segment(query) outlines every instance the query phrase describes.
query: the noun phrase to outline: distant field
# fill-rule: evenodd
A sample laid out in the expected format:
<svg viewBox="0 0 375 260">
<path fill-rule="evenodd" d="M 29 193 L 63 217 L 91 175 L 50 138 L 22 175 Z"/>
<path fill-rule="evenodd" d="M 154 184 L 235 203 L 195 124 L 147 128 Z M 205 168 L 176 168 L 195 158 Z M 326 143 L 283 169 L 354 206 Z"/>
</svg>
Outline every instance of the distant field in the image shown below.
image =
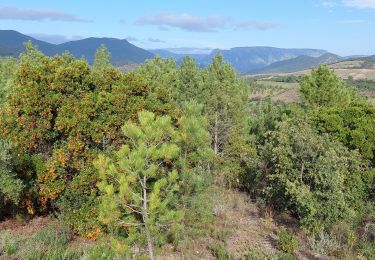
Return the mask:
<svg viewBox="0 0 375 260">
<path fill-rule="evenodd" d="M 251 96 L 250 97 L 251 100 L 259 100 L 269 96 L 271 97 L 273 101 L 294 102 L 296 102 L 300 100 L 300 99 L 298 95 L 299 84 L 298 83 L 294 83 L 278 82 L 267 80 L 258 80 L 255 82 L 265 87 L 263 88 L 253 92 Z"/>
<path fill-rule="evenodd" d="M 297 83 L 278 82 L 276 79 L 286 77 L 297 77 L 311 73 L 311 69 L 290 73 L 272 73 L 268 74 L 246 75 L 244 77 L 249 79 L 253 79 L 259 84 L 264 86 L 264 89 L 254 91 L 251 97 L 253 99 L 260 99 L 270 95 L 274 101 L 282 101 L 286 102 L 299 101 L 300 99 L 298 95 L 299 84 Z M 347 80 L 350 76 L 354 80 L 364 80 L 375 81 L 375 67 L 374 63 L 366 63 L 366 61 L 360 60 L 353 60 L 351 61 L 344 61 L 329 65 L 330 68 L 334 69 L 338 76 L 345 80 Z M 359 92 L 368 97 L 371 103 L 375 104 L 375 90 L 368 89 L 364 89 Z"/>
<path fill-rule="evenodd" d="M 300 101 L 299 92 L 299 83 L 276 82 L 269 79 L 265 80 L 258 80 L 255 82 L 265 87 L 255 91 L 251 94 L 250 99 L 253 100 L 259 100 L 269 96 L 271 97 L 273 101 L 296 102 Z M 375 90 L 364 90 L 359 92 L 364 96 L 368 97 L 370 102 L 375 105 Z"/>
<path fill-rule="evenodd" d="M 357 80 L 364 79 L 371 80 L 375 80 L 375 65 L 371 65 L 370 67 L 364 67 L 365 61 L 359 60 L 354 60 L 352 61 L 344 61 L 329 65 L 329 67 L 335 70 L 335 71 L 341 78 L 346 79 L 350 76 Z M 274 73 L 266 74 L 248 75 L 245 77 L 251 78 L 255 78 L 268 79 L 277 76 L 290 76 L 288 75 L 298 76 L 308 74 L 311 72 L 311 69 L 290 73 Z"/>
</svg>

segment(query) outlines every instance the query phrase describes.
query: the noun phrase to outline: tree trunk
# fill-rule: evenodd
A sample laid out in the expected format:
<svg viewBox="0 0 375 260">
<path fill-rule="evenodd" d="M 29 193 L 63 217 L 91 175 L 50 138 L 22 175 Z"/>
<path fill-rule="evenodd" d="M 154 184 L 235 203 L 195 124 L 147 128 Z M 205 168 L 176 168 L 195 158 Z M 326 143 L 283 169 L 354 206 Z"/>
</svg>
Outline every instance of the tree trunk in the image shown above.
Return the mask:
<svg viewBox="0 0 375 260">
<path fill-rule="evenodd" d="M 214 152 L 216 156 L 218 153 L 218 112 L 215 112 L 215 117 L 214 134 Z"/>
<path fill-rule="evenodd" d="M 154 249 L 153 243 L 150 230 L 148 224 L 148 213 L 147 196 L 146 177 L 144 177 L 142 186 L 143 192 L 142 216 L 145 227 L 146 237 L 148 246 L 149 256 L 151 260 L 155 260 L 156 259 Z"/>
</svg>

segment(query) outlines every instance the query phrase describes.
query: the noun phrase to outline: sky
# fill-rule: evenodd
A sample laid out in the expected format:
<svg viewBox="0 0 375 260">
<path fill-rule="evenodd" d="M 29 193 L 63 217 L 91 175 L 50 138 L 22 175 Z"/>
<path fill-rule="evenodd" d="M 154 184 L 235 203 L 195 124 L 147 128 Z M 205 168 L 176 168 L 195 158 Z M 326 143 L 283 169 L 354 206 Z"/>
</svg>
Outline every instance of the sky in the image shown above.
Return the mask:
<svg viewBox="0 0 375 260">
<path fill-rule="evenodd" d="M 217 48 L 226 49 L 243 46 L 270 46 L 284 48 L 312 48 L 323 49 L 340 55 L 375 54 L 375 0 L 272 0 L 131 0 L 81 1 L 75 0 L 0 0 L 0 30 L 12 29 L 52 43 L 57 43 L 89 37 L 109 37 L 125 39 L 138 46 L 146 49 L 187 47 L 211 49 Z"/>
</svg>

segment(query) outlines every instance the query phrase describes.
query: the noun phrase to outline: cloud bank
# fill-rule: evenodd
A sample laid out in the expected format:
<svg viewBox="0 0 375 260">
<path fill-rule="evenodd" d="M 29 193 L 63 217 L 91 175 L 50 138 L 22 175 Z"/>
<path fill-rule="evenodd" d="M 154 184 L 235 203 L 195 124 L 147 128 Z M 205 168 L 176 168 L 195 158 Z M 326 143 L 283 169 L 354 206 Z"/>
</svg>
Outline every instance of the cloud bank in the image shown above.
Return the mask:
<svg viewBox="0 0 375 260">
<path fill-rule="evenodd" d="M 196 16 L 189 14 L 181 14 L 161 13 L 152 15 L 148 15 L 138 18 L 135 23 L 137 25 L 151 25 L 158 26 L 159 30 L 168 30 L 171 28 L 177 28 L 185 31 L 194 32 L 215 32 L 227 28 L 241 29 L 248 30 L 248 29 L 265 30 L 276 28 L 279 24 L 271 22 L 264 21 L 250 20 L 245 20 L 236 22 L 232 19 L 218 16 L 212 16 L 204 17 Z"/>
<path fill-rule="evenodd" d="M 375 9 L 375 0 L 348 0 L 344 1 L 344 3 L 346 6 L 360 8 L 366 8 Z"/>
<path fill-rule="evenodd" d="M 36 21 L 53 21 L 74 22 L 87 23 L 92 21 L 81 18 L 75 15 L 58 10 L 52 9 L 23 9 L 12 6 L 0 6 L 0 20 L 13 20 Z"/>
<path fill-rule="evenodd" d="M 218 30 L 224 28 L 226 23 L 225 19 L 217 16 L 203 17 L 195 16 L 188 14 L 179 14 L 161 13 L 157 13 L 159 14 L 144 16 L 139 18 L 135 23 L 138 25 L 155 25 L 160 27 L 164 29 L 171 27 L 178 28 L 186 31 L 201 32 L 213 32 Z"/>
</svg>

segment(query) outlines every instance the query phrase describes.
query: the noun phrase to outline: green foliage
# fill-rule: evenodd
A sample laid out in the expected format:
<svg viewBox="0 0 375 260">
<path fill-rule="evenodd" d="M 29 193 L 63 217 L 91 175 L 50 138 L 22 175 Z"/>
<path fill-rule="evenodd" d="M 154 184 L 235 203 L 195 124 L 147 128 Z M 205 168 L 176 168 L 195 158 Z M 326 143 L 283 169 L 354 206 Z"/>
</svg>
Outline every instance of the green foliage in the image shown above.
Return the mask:
<svg viewBox="0 0 375 260">
<path fill-rule="evenodd" d="M 339 106 L 316 110 L 312 112 L 312 117 L 313 123 L 320 133 L 328 133 L 328 134 L 342 143 L 351 150 L 358 150 L 363 157 L 368 160 L 373 160 L 375 153 L 375 107 L 369 104 L 363 103 L 359 103 L 357 104 L 352 104 L 348 106 Z"/>
<path fill-rule="evenodd" d="M 12 59 L 4 59 L 0 58 L 0 106 L 3 104 L 7 96 L 10 94 L 11 90 L 11 85 L 13 78 L 14 73 L 16 66 L 16 62 Z"/>
<path fill-rule="evenodd" d="M 106 51 L 103 47 L 98 50 L 98 59 L 103 60 L 93 69 L 83 60 L 75 60 L 68 52 L 61 56 L 47 57 L 28 44 L 26 54 L 22 54 L 16 70 L 11 94 L 0 113 L 0 126 L 5 138 L 17 144 L 17 152 L 22 156 L 29 155 L 33 158 L 39 158 L 38 167 L 16 171 L 26 175 L 21 178 L 29 180 L 28 193 L 39 192 L 36 198 L 26 198 L 21 204 L 26 205 L 31 214 L 55 209 L 60 198 L 67 206 L 61 208 L 66 220 L 75 220 L 69 223 L 76 232 L 82 235 L 91 235 L 98 226 L 93 225 L 94 230 L 85 230 L 90 224 L 85 224 L 95 213 L 95 203 L 97 175 L 91 164 L 101 151 L 117 149 L 125 140 L 120 128 L 127 120 L 135 118 L 139 110 L 146 109 L 161 114 L 169 114 L 176 118 L 177 112 L 166 93 L 153 91 L 152 86 L 147 84 L 145 80 L 133 73 L 125 74 L 105 63 Z M 75 198 L 69 204 L 65 198 Z"/>
<path fill-rule="evenodd" d="M 111 58 L 110 54 L 105 46 L 102 44 L 97 50 L 95 54 L 94 64 L 94 68 L 96 69 L 100 69 L 108 67 L 110 67 L 110 58 Z"/>
<path fill-rule="evenodd" d="M 224 245 L 229 229 L 217 230 L 214 219 L 225 215 L 218 199 L 220 191 L 211 185 L 212 181 L 247 190 L 257 199 L 265 201 L 268 207 L 287 212 L 298 219 L 302 227 L 311 235 L 310 244 L 317 253 L 332 254 L 336 245 L 344 252 L 356 249 L 361 255 L 372 258 L 373 231 L 367 227 L 373 227 L 373 204 L 375 196 L 374 148 L 375 144 L 375 110 L 324 65 L 301 79 L 294 77 L 279 77 L 278 81 L 300 81 L 303 104 L 273 103 L 270 98 L 264 102 L 248 102 L 250 88 L 261 90 L 255 83 L 246 84 L 238 78 L 235 70 L 218 54 L 207 68 L 201 70 L 192 58 L 186 57 L 178 67 L 174 60 L 157 58 L 147 61 L 135 72 L 124 73 L 110 65 L 110 55 L 104 45 L 98 49 L 93 67 L 68 53 L 48 58 L 27 42 L 26 53 L 21 55 L 19 61 L 0 60 L 0 121 L 1 137 L 0 146 L 0 207 L 22 209 L 32 215 L 54 211 L 72 232 L 60 228 L 42 230 L 29 241 L 22 237 L 1 240 L 1 248 L 6 254 L 27 259 L 103 259 L 127 257 L 145 257 L 145 247 L 152 260 L 165 243 L 171 243 L 177 248 L 183 248 L 194 238 L 208 235 L 221 242 L 208 248 L 217 259 L 233 259 Z M 290 259 L 298 246 L 298 240 L 290 230 L 279 229 L 279 249 L 285 252 L 280 258 Z M 91 239 L 105 238 L 109 232 L 113 240 L 84 249 L 68 248 L 71 235 L 81 235 Z"/>
<path fill-rule="evenodd" d="M 206 119 L 203 115 L 203 105 L 198 104 L 194 102 L 184 102 L 182 106 L 183 114 L 178 122 L 182 140 L 182 147 L 183 161 L 185 165 L 186 170 L 199 167 L 208 167 L 208 162 L 212 160 L 213 154 L 209 144 L 210 144 L 210 136 L 207 131 L 208 123 Z"/>
<path fill-rule="evenodd" d="M 297 249 L 299 245 L 298 238 L 294 233 L 292 230 L 282 227 L 277 230 L 277 234 L 279 239 L 277 245 L 279 249 L 280 250 L 286 253 L 294 254 Z"/>
<path fill-rule="evenodd" d="M 205 113 L 210 125 L 210 131 L 212 138 L 213 146 L 215 154 L 223 153 L 224 146 L 229 137 L 232 126 L 239 120 L 248 98 L 248 89 L 245 83 L 239 80 L 238 79 L 235 70 L 230 65 L 226 63 L 221 55 L 217 55 L 210 66 L 203 72 L 203 87 L 202 91 L 197 99 L 198 103 L 204 104 L 205 108 Z"/>
<path fill-rule="evenodd" d="M 303 99 L 306 105 L 313 107 L 322 107 L 333 106 L 337 105 L 342 106 L 348 105 L 354 97 L 352 91 L 349 90 L 344 81 L 339 78 L 336 74 L 325 65 L 322 65 L 315 69 L 312 70 L 311 75 L 301 77 L 300 84 L 301 88 L 300 91 Z"/>
<path fill-rule="evenodd" d="M 203 83 L 202 72 L 197 65 L 194 59 L 193 59 L 188 56 L 186 56 L 182 61 L 177 71 L 177 79 L 176 86 L 173 96 L 177 103 L 195 100 L 196 101 L 201 101 L 197 98 L 200 96 L 203 89 Z"/>
<path fill-rule="evenodd" d="M 10 202 L 14 204 L 18 204 L 20 195 L 23 190 L 25 186 L 21 180 L 17 178 L 16 174 L 13 172 L 12 157 L 10 153 L 12 147 L 10 143 L 2 140 L 0 140 L 0 213 L 2 213 L 4 205 L 8 202 Z"/>
<path fill-rule="evenodd" d="M 129 142 L 116 153 L 114 160 L 101 156 L 96 163 L 102 181 L 97 184 L 101 192 L 101 201 L 99 217 L 103 223 L 116 228 L 124 228 L 131 232 L 144 232 L 147 238 L 150 254 L 154 254 L 153 245 L 166 239 L 168 230 L 178 229 L 178 223 L 184 214 L 180 211 L 169 206 L 179 188 L 178 179 L 178 170 L 173 166 L 181 150 L 179 146 L 180 137 L 168 116 L 156 117 L 152 112 L 139 112 L 139 124 L 130 122 L 124 125 L 123 130 L 124 135 L 129 138 Z"/>
<path fill-rule="evenodd" d="M 262 149 L 262 157 L 267 165 L 262 169 L 266 183 L 263 190 L 270 201 L 280 209 L 287 209 L 296 214 L 301 220 L 302 225 L 311 232 L 315 232 L 323 228 L 328 228 L 344 219 L 349 219 L 356 214 L 358 207 L 365 196 L 365 187 L 361 178 L 362 164 L 358 153 L 349 151 L 339 143 L 331 141 L 327 136 L 320 136 L 311 128 L 305 120 L 299 119 L 290 119 L 279 123 L 277 130 L 271 133 L 269 141 Z"/>
<path fill-rule="evenodd" d="M 171 93 L 174 93 L 173 90 L 175 87 L 177 80 L 176 64 L 175 60 L 171 59 L 163 59 L 158 57 L 148 60 L 138 68 L 137 74 L 151 87 L 151 89 L 161 93 L 167 97 L 171 97 Z"/>
</svg>

